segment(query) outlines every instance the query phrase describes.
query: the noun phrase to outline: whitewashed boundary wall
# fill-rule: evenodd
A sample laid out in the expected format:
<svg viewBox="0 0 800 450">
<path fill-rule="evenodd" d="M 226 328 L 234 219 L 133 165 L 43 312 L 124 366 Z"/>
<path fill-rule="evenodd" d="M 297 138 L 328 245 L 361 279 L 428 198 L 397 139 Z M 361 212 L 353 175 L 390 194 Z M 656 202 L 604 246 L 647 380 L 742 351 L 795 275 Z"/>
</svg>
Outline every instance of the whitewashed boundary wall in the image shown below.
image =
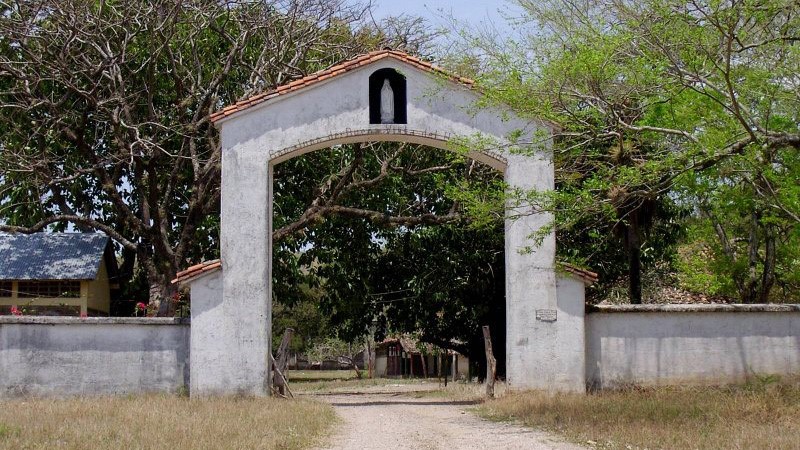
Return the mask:
<svg viewBox="0 0 800 450">
<path fill-rule="evenodd" d="M 800 374 L 800 305 L 620 305 L 592 307 L 586 317 L 587 367 L 587 385 L 591 388 L 611 388 L 629 384 L 644 385 L 660 385 L 720 383 L 740 381 L 748 376 L 766 374 Z"/>
<path fill-rule="evenodd" d="M 800 374 L 800 305 L 631 305 L 590 307 L 584 316 L 582 284 L 576 280 L 558 277 L 558 309 L 559 333 L 547 336 L 566 351 L 572 351 L 578 342 L 585 351 L 585 367 L 572 363 L 549 369 L 547 373 L 562 373 L 565 380 L 583 376 L 589 389 L 604 389 L 630 385 L 659 385 L 724 383 L 739 381 L 748 376 L 770 374 Z M 190 325 L 187 319 L 145 318 L 106 318 L 22 317 L 0 316 L 0 397 L 89 395 L 158 392 L 174 393 L 189 386 L 190 353 L 208 343 L 215 333 L 205 334 L 206 340 L 190 338 Z M 218 289 L 210 289 L 192 301 L 199 320 L 221 305 Z M 200 357 L 205 353 L 199 351 L 190 359 L 198 371 L 209 363 Z M 210 286 L 220 284 L 218 275 L 208 278 Z M 206 387 L 192 383 L 190 390 L 204 392 Z M 563 380 L 544 378 L 540 382 L 557 384 Z M 579 361 L 577 354 L 560 361 Z"/>
<path fill-rule="evenodd" d="M 189 365 L 189 320 L 165 318 L 74 318 L 70 317 L 0 316 L 0 398 L 23 396 L 56 396 L 158 392 L 176 392 L 183 387 L 188 387 Z"/>
</svg>

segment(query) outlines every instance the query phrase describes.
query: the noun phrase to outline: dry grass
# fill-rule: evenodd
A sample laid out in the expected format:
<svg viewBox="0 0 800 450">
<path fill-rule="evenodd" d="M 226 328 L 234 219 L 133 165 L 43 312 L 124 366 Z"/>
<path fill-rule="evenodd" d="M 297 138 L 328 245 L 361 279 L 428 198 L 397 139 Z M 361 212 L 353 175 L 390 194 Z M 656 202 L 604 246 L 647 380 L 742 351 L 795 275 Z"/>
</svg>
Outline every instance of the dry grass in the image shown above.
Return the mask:
<svg viewBox="0 0 800 450">
<path fill-rule="evenodd" d="M 337 420 L 330 405 L 304 400 L 292 400 L 241 398 L 217 398 L 193 399 L 164 395 L 129 397 L 90 397 L 67 399 L 33 399 L 0 401 L 0 449 L 167 449 L 171 450 L 194 449 L 302 449 L 319 442 L 321 437 Z"/>
<path fill-rule="evenodd" d="M 423 381 L 411 379 L 384 379 L 378 378 L 372 379 L 364 378 L 362 379 L 332 380 L 301 382 L 295 382 L 298 380 L 290 380 L 290 387 L 293 392 L 311 393 L 326 392 L 358 391 L 367 388 L 385 387 L 389 388 L 408 385 L 427 384 Z"/>
<path fill-rule="evenodd" d="M 612 392 L 602 392 L 589 395 L 549 395 L 541 393 L 511 393 L 482 405 L 477 410 L 485 417 L 497 420 L 518 420 L 526 425 L 562 433 L 572 440 L 600 448 L 645 449 L 800 449 L 800 379 L 780 381 L 776 378 L 758 378 L 741 385 L 718 387 L 633 388 Z"/>
<path fill-rule="evenodd" d="M 398 379 L 378 378 L 368 379 L 364 373 L 363 378 L 358 379 L 353 371 L 295 371 L 289 370 L 289 377 L 290 389 L 296 393 L 309 393 L 336 392 L 360 390 L 370 388 L 385 387 L 389 388 L 393 387 L 418 384 L 426 384 L 426 380 L 416 379 Z"/>
<path fill-rule="evenodd" d="M 289 379 L 294 382 L 306 382 L 332 380 L 342 380 L 357 379 L 356 371 L 350 370 L 289 370 L 288 375 Z M 362 377 L 367 377 L 366 371 L 361 370 Z"/>
<path fill-rule="evenodd" d="M 470 382 L 449 382 L 446 388 L 440 384 L 437 390 L 421 391 L 413 393 L 413 396 L 419 398 L 445 398 L 456 401 L 467 402 L 483 402 L 485 399 L 485 384 Z M 504 383 L 496 383 L 495 388 L 496 395 L 501 396 L 506 390 Z"/>
</svg>

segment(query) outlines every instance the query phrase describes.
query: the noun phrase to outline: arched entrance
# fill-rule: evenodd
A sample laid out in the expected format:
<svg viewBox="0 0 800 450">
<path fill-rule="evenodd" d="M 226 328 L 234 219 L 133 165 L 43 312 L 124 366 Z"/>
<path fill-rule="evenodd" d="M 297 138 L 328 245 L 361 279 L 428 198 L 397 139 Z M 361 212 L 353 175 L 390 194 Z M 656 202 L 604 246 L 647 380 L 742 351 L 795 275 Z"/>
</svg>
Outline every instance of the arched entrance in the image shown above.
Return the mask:
<svg viewBox="0 0 800 450">
<path fill-rule="evenodd" d="M 452 139 L 467 137 L 486 144 L 473 150 L 470 156 L 503 172 L 507 184 L 524 189 L 553 190 L 554 174 L 547 141 L 552 131 L 546 123 L 523 120 L 506 111 L 488 108 L 474 109 L 480 94 L 473 89 L 471 81 L 451 75 L 406 54 L 389 50 L 367 54 L 223 109 L 211 117 L 221 131 L 222 159 L 221 228 L 221 271 L 192 286 L 191 390 L 193 394 L 228 393 L 267 395 L 271 330 L 272 166 L 307 152 L 338 144 L 371 141 L 403 141 L 452 150 Z M 531 247 L 530 235 L 552 220 L 545 214 L 526 214 L 505 224 L 506 253 L 507 379 L 512 387 L 583 391 L 585 381 L 582 283 L 556 284 L 554 235 L 548 236 L 539 246 Z M 521 141 L 543 140 L 543 146 L 530 152 L 517 152 L 511 137 L 521 137 Z"/>
</svg>

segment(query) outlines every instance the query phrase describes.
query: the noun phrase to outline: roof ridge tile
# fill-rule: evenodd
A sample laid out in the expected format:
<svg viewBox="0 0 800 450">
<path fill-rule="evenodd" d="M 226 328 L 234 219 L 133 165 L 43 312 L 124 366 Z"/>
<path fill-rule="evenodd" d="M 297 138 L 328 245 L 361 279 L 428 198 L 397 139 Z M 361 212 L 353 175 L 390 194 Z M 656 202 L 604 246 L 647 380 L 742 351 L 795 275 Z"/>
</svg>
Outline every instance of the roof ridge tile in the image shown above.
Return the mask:
<svg viewBox="0 0 800 450">
<path fill-rule="evenodd" d="M 221 269 L 222 265 L 220 259 L 215 259 L 213 260 L 205 261 L 191 266 L 184 270 L 177 273 L 175 277 L 171 282 L 173 284 L 182 284 L 206 274 Z"/>
</svg>

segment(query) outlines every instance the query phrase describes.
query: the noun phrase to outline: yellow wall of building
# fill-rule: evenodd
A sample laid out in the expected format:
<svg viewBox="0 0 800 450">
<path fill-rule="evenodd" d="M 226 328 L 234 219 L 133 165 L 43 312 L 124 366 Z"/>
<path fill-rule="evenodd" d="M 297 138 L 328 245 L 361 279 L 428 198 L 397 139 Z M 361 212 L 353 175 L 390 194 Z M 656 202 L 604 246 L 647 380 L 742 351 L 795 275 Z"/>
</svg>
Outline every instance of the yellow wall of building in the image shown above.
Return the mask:
<svg viewBox="0 0 800 450">
<path fill-rule="evenodd" d="M 102 260 L 95 280 L 88 282 L 88 290 L 87 307 L 90 309 L 103 312 L 107 314 L 110 312 L 110 286 L 108 274 L 106 268 L 105 261 Z"/>
<path fill-rule="evenodd" d="M 90 310 L 107 314 L 110 312 L 110 286 L 108 274 L 104 261 L 102 260 L 95 280 L 85 281 L 81 281 L 81 294 L 79 298 L 37 298 L 33 299 L 27 298 L 21 299 L 17 297 L 18 289 L 18 284 L 16 281 L 12 282 L 12 293 L 9 297 L 0 295 L 0 305 L 5 306 L 16 306 L 20 308 L 29 305 L 33 307 L 40 306 L 57 306 L 61 305 L 76 306 L 80 306 L 80 314 L 85 314 Z"/>
</svg>

